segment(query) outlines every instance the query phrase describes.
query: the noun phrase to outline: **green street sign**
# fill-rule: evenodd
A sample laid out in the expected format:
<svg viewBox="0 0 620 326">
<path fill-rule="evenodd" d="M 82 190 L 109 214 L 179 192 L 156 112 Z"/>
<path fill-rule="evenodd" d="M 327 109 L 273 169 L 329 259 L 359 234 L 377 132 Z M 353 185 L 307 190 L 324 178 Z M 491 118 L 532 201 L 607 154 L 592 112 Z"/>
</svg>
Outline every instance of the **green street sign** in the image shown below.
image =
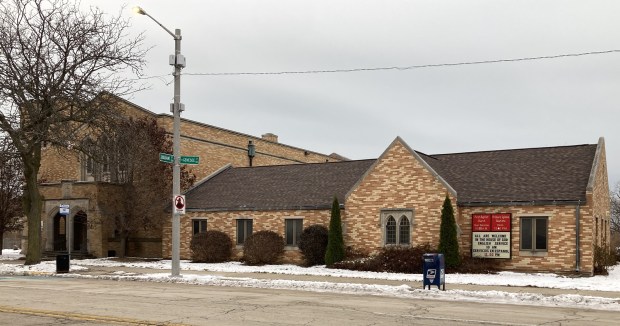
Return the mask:
<svg viewBox="0 0 620 326">
<path fill-rule="evenodd" d="M 173 163 L 174 161 L 174 156 L 170 154 L 164 153 L 159 153 L 159 159 L 161 162 L 168 163 Z"/>
<path fill-rule="evenodd" d="M 181 156 L 180 161 L 181 164 L 190 164 L 194 165 L 199 164 L 199 157 L 197 156 Z"/>
</svg>

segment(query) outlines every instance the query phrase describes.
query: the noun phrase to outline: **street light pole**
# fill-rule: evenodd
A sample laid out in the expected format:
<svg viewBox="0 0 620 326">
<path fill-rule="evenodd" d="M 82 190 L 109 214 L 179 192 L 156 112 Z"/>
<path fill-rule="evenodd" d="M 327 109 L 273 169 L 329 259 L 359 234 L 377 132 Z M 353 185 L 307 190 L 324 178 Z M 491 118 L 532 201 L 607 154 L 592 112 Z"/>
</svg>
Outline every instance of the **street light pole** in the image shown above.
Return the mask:
<svg viewBox="0 0 620 326">
<path fill-rule="evenodd" d="M 176 28 L 174 34 L 140 7 L 135 7 L 133 11 L 139 14 L 148 16 L 150 18 L 172 36 L 175 41 L 175 54 L 169 58 L 169 63 L 174 66 L 173 77 L 174 75 L 174 93 L 173 102 L 170 109 L 173 114 L 173 155 L 174 159 L 173 168 L 173 176 L 172 201 L 176 195 L 181 195 L 180 184 L 180 113 L 184 110 L 184 106 L 180 101 L 180 83 L 181 69 L 185 67 L 185 58 L 181 54 L 181 30 Z M 180 276 L 180 216 L 173 207 L 172 212 L 172 259 L 171 276 L 176 277 Z"/>
</svg>

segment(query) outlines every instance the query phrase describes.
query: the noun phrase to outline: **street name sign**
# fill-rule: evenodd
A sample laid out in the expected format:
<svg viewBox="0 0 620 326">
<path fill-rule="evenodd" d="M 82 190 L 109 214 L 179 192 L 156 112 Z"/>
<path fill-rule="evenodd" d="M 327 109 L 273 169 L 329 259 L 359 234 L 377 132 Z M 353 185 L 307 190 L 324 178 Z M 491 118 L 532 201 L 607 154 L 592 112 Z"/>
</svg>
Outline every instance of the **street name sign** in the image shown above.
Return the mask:
<svg viewBox="0 0 620 326">
<path fill-rule="evenodd" d="M 199 164 L 199 157 L 197 156 L 181 156 L 180 161 L 181 164 L 190 164 L 194 165 Z"/>
<path fill-rule="evenodd" d="M 168 163 L 173 163 L 174 161 L 174 156 L 170 154 L 164 153 L 159 153 L 159 159 L 161 162 Z"/>
</svg>

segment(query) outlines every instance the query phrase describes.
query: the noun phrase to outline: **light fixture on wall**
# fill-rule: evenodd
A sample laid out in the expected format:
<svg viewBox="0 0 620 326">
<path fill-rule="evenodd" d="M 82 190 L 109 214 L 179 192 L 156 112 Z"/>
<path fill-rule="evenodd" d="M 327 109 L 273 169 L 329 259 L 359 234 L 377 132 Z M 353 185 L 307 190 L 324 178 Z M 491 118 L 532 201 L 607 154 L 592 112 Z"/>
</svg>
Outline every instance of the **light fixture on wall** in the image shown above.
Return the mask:
<svg viewBox="0 0 620 326">
<path fill-rule="evenodd" d="M 247 153 L 249 158 L 249 166 L 252 167 L 253 158 L 255 157 L 256 153 L 255 144 L 254 146 L 253 141 L 250 140 L 248 143 L 247 149 Z"/>
</svg>

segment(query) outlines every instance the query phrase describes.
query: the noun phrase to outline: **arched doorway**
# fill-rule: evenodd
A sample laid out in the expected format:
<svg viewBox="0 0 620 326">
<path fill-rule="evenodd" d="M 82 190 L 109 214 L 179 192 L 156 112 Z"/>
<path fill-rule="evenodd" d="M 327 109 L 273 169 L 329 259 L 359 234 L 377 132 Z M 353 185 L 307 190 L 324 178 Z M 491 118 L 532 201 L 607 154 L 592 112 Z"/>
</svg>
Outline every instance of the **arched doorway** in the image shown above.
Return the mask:
<svg viewBox="0 0 620 326">
<path fill-rule="evenodd" d="M 87 215 L 84 211 L 80 211 L 74 216 L 73 223 L 73 236 L 72 240 L 73 244 L 72 250 L 87 253 Z"/>
<path fill-rule="evenodd" d="M 58 214 L 54 215 L 53 222 L 53 251 L 63 251 L 67 250 L 66 243 L 66 235 L 67 229 L 66 216 Z"/>
</svg>

